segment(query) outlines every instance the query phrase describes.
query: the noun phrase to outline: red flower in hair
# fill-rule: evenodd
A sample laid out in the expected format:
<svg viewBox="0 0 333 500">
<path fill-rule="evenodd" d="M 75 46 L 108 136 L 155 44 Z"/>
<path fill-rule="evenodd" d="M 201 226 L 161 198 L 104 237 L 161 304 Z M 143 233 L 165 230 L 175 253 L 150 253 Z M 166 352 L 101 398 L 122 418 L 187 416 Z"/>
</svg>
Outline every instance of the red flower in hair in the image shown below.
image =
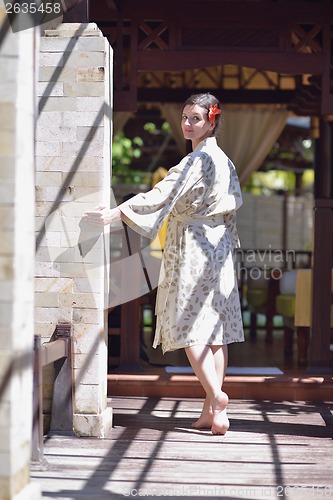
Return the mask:
<svg viewBox="0 0 333 500">
<path fill-rule="evenodd" d="M 221 109 L 219 109 L 217 104 L 213 105 L 215 106 L 210 105 L 208 115 L 209 120 L 213 125 L 215 122 L 215 115 L 219 115 L 221 113 Z"/>
</svg>

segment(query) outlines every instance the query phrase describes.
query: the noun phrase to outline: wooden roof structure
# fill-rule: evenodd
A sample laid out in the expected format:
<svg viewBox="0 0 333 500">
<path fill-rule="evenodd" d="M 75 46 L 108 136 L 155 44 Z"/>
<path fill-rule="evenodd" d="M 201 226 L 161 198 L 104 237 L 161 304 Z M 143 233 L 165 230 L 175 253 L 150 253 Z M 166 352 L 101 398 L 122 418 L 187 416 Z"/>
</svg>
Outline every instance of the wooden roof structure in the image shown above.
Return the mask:
<svg viewBox="0 0 333 500">
<path fill-rule="evenodd" d="M 139 102 L 182 102 L 191 91 L 212 90 L 222 102 L 283 105 L 298 115 L 318 117 L 320 133 L 316 142 L 315 201 L 314 209 L 313 302 L 313 315 L 310 363 L 316 371 L 329 369 L 332 252 L 333 246 L 333 162 L 332 157 L 333 121 L 333 5 L 331 0 L 161 0 L 100 0 L 96 2 L 85 0 L 67 0 L 68 11 L 63 19 L 67 22 L 96 22 L 114 49 L 114 111 L 136 111 Z"/>
</svg>

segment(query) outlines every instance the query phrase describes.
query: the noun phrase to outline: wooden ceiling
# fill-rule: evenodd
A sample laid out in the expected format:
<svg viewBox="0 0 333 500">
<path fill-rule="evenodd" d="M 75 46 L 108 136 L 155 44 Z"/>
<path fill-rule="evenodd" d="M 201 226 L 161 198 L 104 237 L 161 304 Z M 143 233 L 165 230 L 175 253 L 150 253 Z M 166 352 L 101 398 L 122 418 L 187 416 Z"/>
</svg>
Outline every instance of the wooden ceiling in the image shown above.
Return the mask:
<svg viewBox="0 0 333 500">
<path fill-rule="evenodd" d="M 190 91 L 201 89 L 214 91 L 223 102 L 234 103 L 260 103 L 283 104 L 297 114 L 313 116 L 333 114 L 333 5 L 330 0 L 314 1 L 228 0 L 143 0 L 100 0 L 88 4 L 89 22 L 96 22 L 114 49 L 114 110 L 136 110 L 139 102 L 179 102 L 188 96 Z"/>
</svg>

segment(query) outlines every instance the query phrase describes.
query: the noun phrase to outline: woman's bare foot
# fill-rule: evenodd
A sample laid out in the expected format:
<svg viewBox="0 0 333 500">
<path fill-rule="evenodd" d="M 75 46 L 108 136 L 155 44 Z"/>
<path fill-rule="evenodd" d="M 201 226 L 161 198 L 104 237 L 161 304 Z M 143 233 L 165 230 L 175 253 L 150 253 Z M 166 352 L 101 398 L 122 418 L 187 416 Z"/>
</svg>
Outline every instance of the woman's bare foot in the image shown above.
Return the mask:
<svg viewBox="0 0 333 500">
<path fill-rule="evenodd" d="M 229 421 L 227 416 L 226 409 L 228 402 L 228 398 L 227 394 L 221 391 L 221 393 L 217 396 L 213 402 L 212 406 L 213 412 L 213 420 L 211 428 L 212 435 L 224 435 L 229 428 Z"/>
<path fill-rule="evenodd" d="M 209 410 L 203 410 L 198 420 L 193 423 L 192 427 L 196 429 L 209 429 L 212 427 L 213 421 L 213 411 L 211 406 Z"/>
</svg>

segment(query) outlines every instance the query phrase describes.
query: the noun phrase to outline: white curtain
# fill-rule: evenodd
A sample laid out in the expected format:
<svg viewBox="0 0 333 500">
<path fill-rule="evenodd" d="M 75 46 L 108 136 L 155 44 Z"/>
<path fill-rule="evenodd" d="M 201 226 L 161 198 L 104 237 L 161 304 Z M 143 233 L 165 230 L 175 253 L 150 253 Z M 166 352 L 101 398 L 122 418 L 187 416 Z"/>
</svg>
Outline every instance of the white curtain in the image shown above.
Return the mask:
<svg viewBox="0 0 333 500">
<path fill-rule="evenodd" d="M 281 133 L 285 126 L 287 118 L 291 115 L 288 111 L 280 107 L 257 105 L 250 106 L 246 105 L 236 106 L 223 106 L 223 126 L 218 141 L 219 145 L 231 159 L 235 165 L 242 185 L 249 179 L 251 174 L 259 168 Z M 175 104 L 161 104 L 161 114 L 169 123 L 180 153 L 183 157 L 186 153 L 186 148 L 180 125 L 181 105 Z"/>
<path fill-rule="evenodd" d="M 242 185 L 249 179 L 250 175 L 258 169 L 277 140 L 285 126 L 286 121 L 290 114 L 287 110 L 270 106 L 247 106 L 227 106 L 223 107 L 223 125 L 218 141 L 220 146 L 235 164 Z"/>
<path fill-rule="evenodd" d="M 284 128 L 287 120 L 291 113 L 280 107 L 265 105 L 224 105 L 222 109 L 223 125 L 218 140 L 219 145 L 231 159 L 235 165 L 242 185 L 246 183 L 252 173 L 258 170 Z M 181 104 L 160 104 L 161 113 L 165 120 L 169 123 L 181 156 L 186 155 L 186 147 L 180 125 L 181 115 Z M 113 125 L 114 135 L 123 128 L 132 115 L 132 112 L 115 112 L 113 118 Z"/>
</svg>

